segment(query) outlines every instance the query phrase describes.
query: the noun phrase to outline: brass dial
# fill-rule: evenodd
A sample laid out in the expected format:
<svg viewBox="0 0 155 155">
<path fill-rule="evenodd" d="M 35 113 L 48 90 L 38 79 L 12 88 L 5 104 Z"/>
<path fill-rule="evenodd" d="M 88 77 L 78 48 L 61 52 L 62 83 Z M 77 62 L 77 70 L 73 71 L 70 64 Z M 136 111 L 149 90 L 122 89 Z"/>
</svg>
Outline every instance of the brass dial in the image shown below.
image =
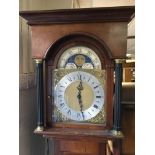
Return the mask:
<svg viewBox="0 0 155 155">
<path fill-rule="evenodd" d="M 72 120 L 79 121 L 83 121 L 88 120 L 96 116 L 101 110 L 104 104 L 104 91 L 102 86 L 98 79 L 94 76 L 93 75 L 83 71 L 78 70 L 80 71 L 75 71 L 68 74 L 63 77 L 57 84 L 55 88 L 55 104 L 59 111 L 68 118 Z"/>
</svg>

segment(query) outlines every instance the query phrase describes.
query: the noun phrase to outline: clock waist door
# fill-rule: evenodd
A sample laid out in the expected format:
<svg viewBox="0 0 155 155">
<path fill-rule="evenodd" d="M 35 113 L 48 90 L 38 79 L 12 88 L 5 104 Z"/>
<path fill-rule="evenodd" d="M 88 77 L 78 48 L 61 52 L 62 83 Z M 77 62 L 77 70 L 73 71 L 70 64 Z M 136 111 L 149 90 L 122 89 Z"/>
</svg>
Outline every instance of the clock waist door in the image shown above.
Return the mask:
<svg viewBox="0 0 155 155">
<path fill-rule="evenodd" d="M 104 142 L 102 143 L 92 141 L 94 140 L 90 141 L 83 141 L 81 138 L 81 141 L 65 140 L 54 140 L 54 147 L 55 145 L 54 155 L 105 155 L 106 151 L 106 146 Z"/>
</svg>

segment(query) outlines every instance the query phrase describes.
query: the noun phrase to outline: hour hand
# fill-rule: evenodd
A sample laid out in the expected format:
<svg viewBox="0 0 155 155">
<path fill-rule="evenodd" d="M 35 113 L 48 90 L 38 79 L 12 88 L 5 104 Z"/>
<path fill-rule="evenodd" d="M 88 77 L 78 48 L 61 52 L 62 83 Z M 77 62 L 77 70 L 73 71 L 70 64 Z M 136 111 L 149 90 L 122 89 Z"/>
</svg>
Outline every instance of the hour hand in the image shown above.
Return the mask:
<svg viewBox="0 0 155 155">
<path fill-rule="evenodd" d="M 82 82 L 80 80 L 80 83 L 77 87 L 77 88 L 80 93 L 82 89 L 83 90 Z"/>
<path fill-rule="evenodd" d="M 79 91 L 77 97 L 79 102 L 81 102 L 81 93 Z"/>
</svg>

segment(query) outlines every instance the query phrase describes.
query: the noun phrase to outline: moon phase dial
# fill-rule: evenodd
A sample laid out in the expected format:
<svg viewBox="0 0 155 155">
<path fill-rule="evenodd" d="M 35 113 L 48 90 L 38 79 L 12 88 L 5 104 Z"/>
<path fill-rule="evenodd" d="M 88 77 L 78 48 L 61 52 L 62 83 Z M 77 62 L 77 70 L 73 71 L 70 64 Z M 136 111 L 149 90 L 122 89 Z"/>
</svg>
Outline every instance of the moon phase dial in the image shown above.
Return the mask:
<svg viewBox="0 0 155 155">
<path fill-rule="evenodd" d="M 74 46 L 72 47 L 71 47 L 64 51 L 64 52 L 61 56 L 58 63 L 58 68 L 69 69 L 75 69 L 79 68 L 88 69 L 101 69 L 101 63 L 99 58 L 95 52 L 90 48 L 85 46 Z"/>
</svg>

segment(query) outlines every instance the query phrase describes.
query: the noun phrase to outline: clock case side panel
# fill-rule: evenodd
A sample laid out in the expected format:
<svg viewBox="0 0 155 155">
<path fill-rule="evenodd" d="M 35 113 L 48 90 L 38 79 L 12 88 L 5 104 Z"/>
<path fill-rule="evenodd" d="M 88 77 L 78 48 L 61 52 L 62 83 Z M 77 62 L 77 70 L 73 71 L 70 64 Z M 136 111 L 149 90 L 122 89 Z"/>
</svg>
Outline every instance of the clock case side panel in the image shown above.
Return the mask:
<svg viewBox="0 0 155 155">
<path fill-rule="evenodd" d="M 106 110 L 106 118 L 107 116 L 106 126 L 98 125 L 97 124 L 96 128 L 94 124 L 85 125 L 81 125 L 80 128 L 89 128 L 87 127 L 92 128 L 111 129 L 113 124 L 113 78 L 114 64 L 113 60 L 110 59 L 111 55 L 111 53 L 105 43 L 95 36 L 89 36 L 85 34 L 81 34 L 77 33 L 79 34 L 73 34 L 63 37 L 53 44 L 49 49 L 46 56 L 45 61 L 45 66 L 46 74 L 45 78 L 46 84 L 46 89 L 47 93 L 46 98 L 47 102 L 46 103 L 46 112 L 47 110 L 46 119 L 46 123 L 47 127 L 52 127 L 53 125 L 51 116 L 52 116 L 53 109 L 52 109 L 54 102 L 54 97 L 52 91 L 52 84 L 53 86 L 52 79 L 52 70 L 57 69 L 58 62 L 60 57 L 64 51 L 66 49 L 73 46 L 77 45 L 81 45 L 86 46 L 93 49 L 100 59 L 102 67 L 102 69 L 106 71 L 106 76 L 107 74 L 106 81 L 106 103 L 107 101 Z M 78 126 L 74 125 L 63 125 L 59 127 L 70 127 L 75 128 Z"/>
</svg>

